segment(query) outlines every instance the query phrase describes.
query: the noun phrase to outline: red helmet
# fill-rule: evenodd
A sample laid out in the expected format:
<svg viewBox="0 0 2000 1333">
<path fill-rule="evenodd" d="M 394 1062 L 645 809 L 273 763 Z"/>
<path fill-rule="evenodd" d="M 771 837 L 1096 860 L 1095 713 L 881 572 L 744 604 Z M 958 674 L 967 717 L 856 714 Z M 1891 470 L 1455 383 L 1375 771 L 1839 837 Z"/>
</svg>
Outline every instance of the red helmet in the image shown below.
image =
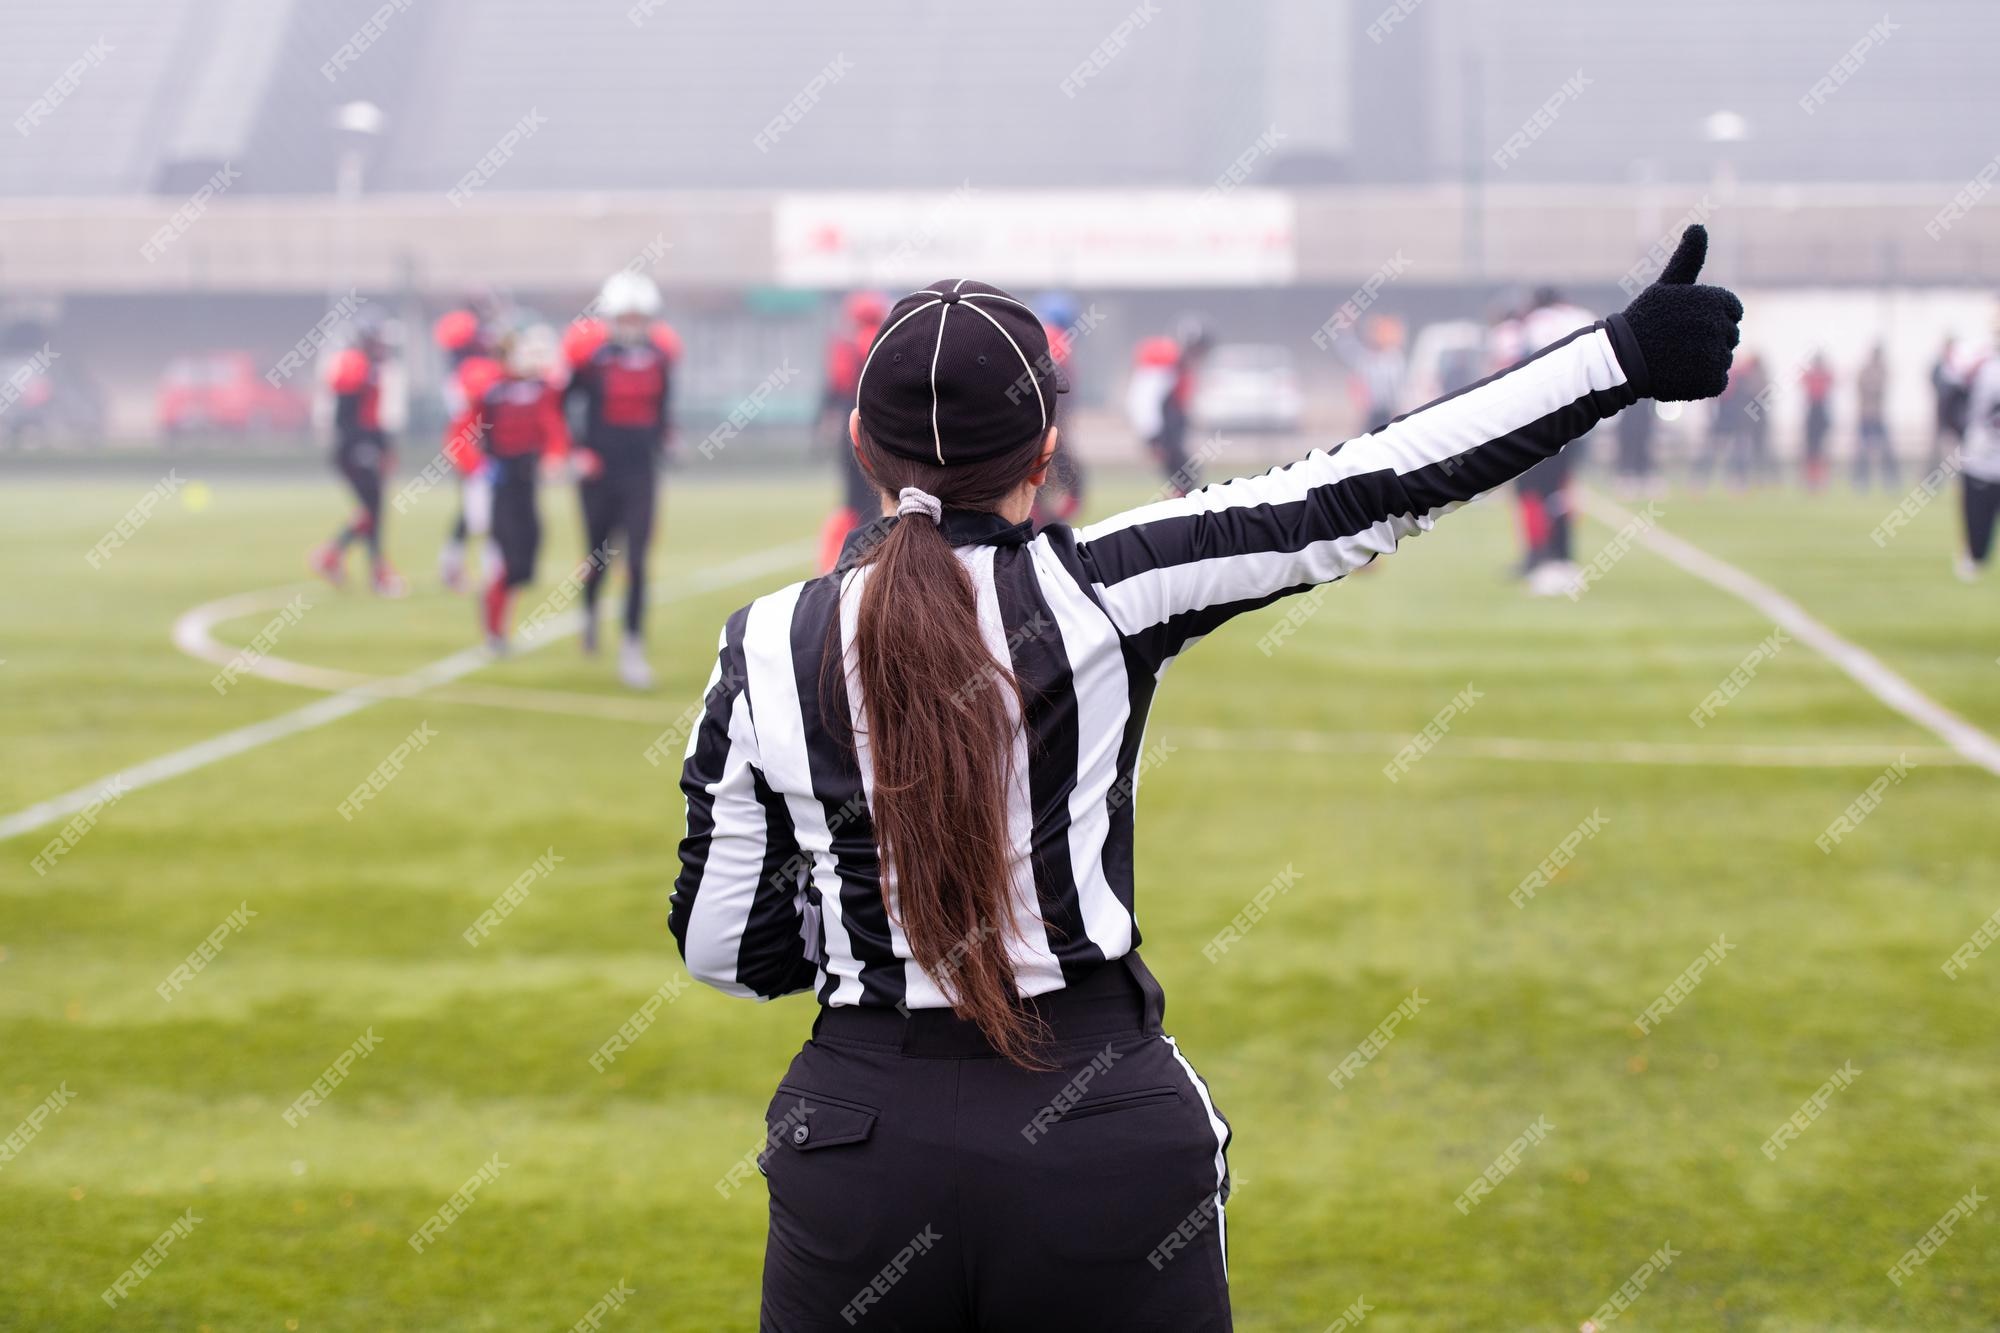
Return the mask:
<svg viewBox="0 0 2000 1333">
<path fill-rule="evenodd" d="M 435 322 L 433 332 L 436 343 L 445 350 L 455 352 L 467 350 L 479 341 L 481 336 L 481 320 L 472 310 L 460 308 L 449 311 Z"/>
<path fill-rule="evenodd" d="M 889 312 L 889 304 L 880 293 L 869 291 L 860 291 L 849 294 L 844 303 L 844 314 L 849 323 L 858 328 L 874 329 L 880 326 Z"/>
</svg>

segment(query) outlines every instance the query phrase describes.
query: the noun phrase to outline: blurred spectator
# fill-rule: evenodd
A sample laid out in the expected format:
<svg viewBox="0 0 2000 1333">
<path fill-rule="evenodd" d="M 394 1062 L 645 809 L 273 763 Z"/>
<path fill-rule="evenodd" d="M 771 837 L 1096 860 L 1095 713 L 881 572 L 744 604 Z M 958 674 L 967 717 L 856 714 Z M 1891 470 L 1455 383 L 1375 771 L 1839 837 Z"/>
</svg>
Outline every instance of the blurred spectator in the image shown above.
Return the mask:
<svg viewBox="0 0 2000 1333">
<path fill-rule="evenodd" d="M 1800 377 L 1806 400 L 1803 476 L 1807 490 L 1816 492 L 1824 488 L 1827 477 L 1827 441 L 1831 425 L 1830 399 L 1834 383 L 1833 373 L 1823 351 L 1816 351 Z"/>
<path fill-rule="evenodd" d="M 1857 437 L 1853 476 L 1855 489 L 1865 491 L 1869 484 L 1872 460 L 1878 455 L 1885 488 L 1892 488 L 1898 484 L 1898 468 L 1886 427 L 1886 396 L 1888 372 L 1884 347 L 1878 341 L 1857 376 Z"/>
<path fill-rule="evenodd" d="M 1767 413 L 1762 402 L 1771 382 L 1759 354 L 1747 351 L 1735 360 L 1726 389 L 1717 400 L 1706 449 L 1696 465 L 1695 481 L 1704 486 L 1719 465 L 1726 469 L 1733 488 L 1743 489 L 1753 481 L 1761 482 L 1768 479 Z"/>
</svg>

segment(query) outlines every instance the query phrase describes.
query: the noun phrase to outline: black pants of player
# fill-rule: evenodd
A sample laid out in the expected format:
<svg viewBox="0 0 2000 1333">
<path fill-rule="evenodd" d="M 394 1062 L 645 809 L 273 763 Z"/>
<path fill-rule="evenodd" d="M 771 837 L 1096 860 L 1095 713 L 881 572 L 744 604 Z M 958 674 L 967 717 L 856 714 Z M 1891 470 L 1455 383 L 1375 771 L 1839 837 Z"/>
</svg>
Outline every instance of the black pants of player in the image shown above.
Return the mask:
<svg viewBox="0 0 2000 1333">
<path fill-rule="evenodd" d="M 594 614 L 601 587 L 613 556 L 622 549 L 628 575 L 623 625 L 628 635 L 636 637 L 642 632 L 647 597 L 646 568 L 656 511 L 657 474 L 650 466 L 624 469 L 607 469 L 601 476 L 580 482 L 580 494 L 589 555 L 583 590 L 586 613 Z"/>
<path fill-rule="evenodd" d="M 1159 1025 L 1159 989 L 1137 958 L 1114 962 L 1036 1006 L 1053 1031 L 1049 1072 L 1028 1072 L 993 1054 L 975 1028 L 944 1010 L 826 1009 L 770 1104 L 761 1166 L 769 1179 L 770 1222 L 763 1281 L 762 1333 L 1105 1333 L 1221 1333 L 1231 1328 L 1226 1269 L 1227 1128 L 1201 1082 Z"/>
<path fill-rule="evenodd" d="M 1539 547 L 1529 552 L 1530 566 L 1550 561 L 1569 561 L 1572 557 L 1572 539 L 1567 486 L 1572 468 L 1572 460 L 1566 453 L 1560 452 L 1540 461 L 1523 474 L 1517 483 L 1520 495 L 1530 502 L 1540 505 L 1546 521 L 1545 535 Z"/>
<path fill-rule="evenodd" d="M 356 520 L 343 529 L 336 541 L 343 546 L 356 539 L 364 539 L 372 559 L 379 559 L 381 540 L 380 530 L 384 472 L 388 461 L 386 438 L 376 433 L 363 433 L 338 441 L 335 453 L 335 465 L 355 496 L 361 512 Z"/>
<path fill-rule="evenodd" d="M 507 588 L 517 588 L 533 581 L 541 537 L 541 528 L 537 504 L 536 457 L 503 460 L 494 481 L 492 501 L 491 536 L 500 553 L 502 564 L 501 576 Z"/>
<path fill-rule="evenodd" d="M 1991 554 L 1996 523 L 2000 518 L 2000 483 L 1962 474 L 1962 501 L 1967 553 L 1975 563 L 1984 566 Z"/>
</svg>

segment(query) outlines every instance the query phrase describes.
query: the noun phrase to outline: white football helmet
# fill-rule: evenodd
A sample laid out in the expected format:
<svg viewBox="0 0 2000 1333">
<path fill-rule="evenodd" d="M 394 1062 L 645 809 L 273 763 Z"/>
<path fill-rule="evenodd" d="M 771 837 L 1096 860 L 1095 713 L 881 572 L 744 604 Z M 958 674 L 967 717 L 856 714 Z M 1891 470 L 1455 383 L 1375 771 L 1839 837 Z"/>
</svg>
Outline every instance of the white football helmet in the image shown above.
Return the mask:
<svg viewBox="0 0 2000 1333">
<path fill-rule="evenodd" d="M 661 306 L 660 292 L 652 279 L 644 274 L 629 270 L 621 270 L 605 280 L 597 297 L 597 314 L 608 322 L 630 317 L 650 320 L 657 315 Z"/>
</svg>

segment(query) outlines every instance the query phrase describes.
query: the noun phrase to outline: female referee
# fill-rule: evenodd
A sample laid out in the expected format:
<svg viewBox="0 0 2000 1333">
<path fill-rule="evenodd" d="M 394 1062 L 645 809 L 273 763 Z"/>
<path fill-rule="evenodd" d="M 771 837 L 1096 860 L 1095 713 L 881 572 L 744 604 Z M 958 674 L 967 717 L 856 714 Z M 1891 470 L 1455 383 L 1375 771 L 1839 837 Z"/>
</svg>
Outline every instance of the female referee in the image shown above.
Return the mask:
<svg viewBox="0 0 2000 1333">
<path fill-rule="evenodd" d="M 862 369 L 849 433 L 883 500 L 883 519 L 856 532 L 834 572 L 760 598 L 728 619 L 682 778 L 689 814 L 670 922 L 692 975 L 730 994 L 763 999 L 812 988 L 822 1009 L 767 1110 L 768 1237 L 761 1302 L 766 1333 L 950 1331 L 1228 1330 L 1226 1120 L 1162 1024 L 1162 993 L 1135 951 L 1133 789 L 1146 761 L 1142 731 L 1159 675 L 1184 649 L 1234 616 L 1353 571 L 1642 397 L 1692 401 L 1723 389 L 1743 307 L 1727 290 L 1694 284 L 1707 243 L 1692 227 L 1663 275 L 1621 314 L 1577 331 L 1512 368 L 1338 448 L 1073 531 L 1058 523 L 1033 536 L 1026 519 L 1055 447 L 1054 398 L 1063 388 L 1035 313 L 992 285 L 948 280 L 898 300 Z"/>
</svg>

